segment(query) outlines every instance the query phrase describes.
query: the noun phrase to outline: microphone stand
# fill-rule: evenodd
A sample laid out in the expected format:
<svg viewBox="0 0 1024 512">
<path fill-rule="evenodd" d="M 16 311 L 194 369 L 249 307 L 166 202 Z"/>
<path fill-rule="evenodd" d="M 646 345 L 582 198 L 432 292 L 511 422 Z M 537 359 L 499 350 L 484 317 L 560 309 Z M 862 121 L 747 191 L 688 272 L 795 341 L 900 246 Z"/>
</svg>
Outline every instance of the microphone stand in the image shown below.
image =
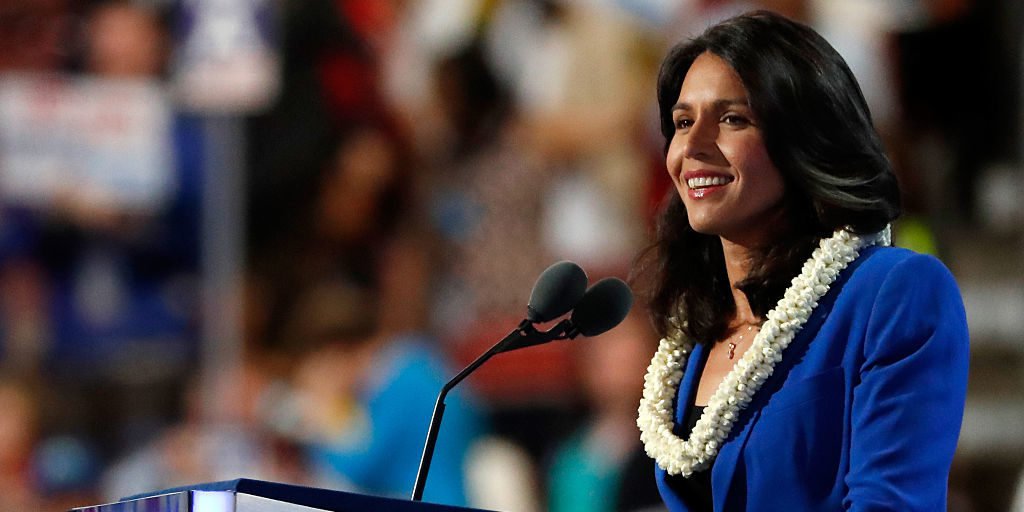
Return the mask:
<svg viewBox="0 0 1024 512">
<path fill-rule="evenodd" d="M 547 332 L 538 331 L 529 320 L 524 319 L 518 327 L 471 363 L 443 386 L 436 401 L 426 439 L 411 499 L 415 501 L 421 501 L 441 422 L 446 407 L 444 401 L 448 392 L 493 356 L 500 353 L 569 337 L 576 330 L 569 320 L 563 320 Z"/>
</svg>

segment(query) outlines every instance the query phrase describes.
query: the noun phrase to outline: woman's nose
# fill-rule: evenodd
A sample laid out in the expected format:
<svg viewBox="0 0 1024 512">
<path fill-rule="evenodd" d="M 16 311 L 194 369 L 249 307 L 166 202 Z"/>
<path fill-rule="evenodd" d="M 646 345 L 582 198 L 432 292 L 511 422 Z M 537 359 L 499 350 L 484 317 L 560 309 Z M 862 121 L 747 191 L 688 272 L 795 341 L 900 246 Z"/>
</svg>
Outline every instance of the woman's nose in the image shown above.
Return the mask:
<svg viewBox="0 0 1024 512">
<path fill-rule="evenodd" d="M 697 159 L 711 156 L 714 152 L 717 136 L 717 124 L 704 120 L 697 120 L 691 127 L 687 134 L 683 149 L 683 157 L 691 159 Z"/>
</svg>

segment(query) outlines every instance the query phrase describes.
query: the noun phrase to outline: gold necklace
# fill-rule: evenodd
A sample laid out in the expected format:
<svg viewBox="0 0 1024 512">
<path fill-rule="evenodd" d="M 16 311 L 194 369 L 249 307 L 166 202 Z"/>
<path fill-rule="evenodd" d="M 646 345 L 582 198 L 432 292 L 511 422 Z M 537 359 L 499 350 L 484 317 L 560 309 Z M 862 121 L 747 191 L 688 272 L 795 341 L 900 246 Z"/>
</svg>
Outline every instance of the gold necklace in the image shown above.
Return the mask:
<svg viewBox="0 0 1024 512">
<path fill-rule="evenodd" d="M 747 327 L 746 332 L 741 333 L 738 338 L 734 341 L 728 342 L 729 351 L 728 355 L 728 359 L 733 360 L 735 356 L 735 350 L 737 347 L 739 342 L 743 340 L 744 336 L 751 332 L 755 324 L 749 324 Z"/>
</svg>

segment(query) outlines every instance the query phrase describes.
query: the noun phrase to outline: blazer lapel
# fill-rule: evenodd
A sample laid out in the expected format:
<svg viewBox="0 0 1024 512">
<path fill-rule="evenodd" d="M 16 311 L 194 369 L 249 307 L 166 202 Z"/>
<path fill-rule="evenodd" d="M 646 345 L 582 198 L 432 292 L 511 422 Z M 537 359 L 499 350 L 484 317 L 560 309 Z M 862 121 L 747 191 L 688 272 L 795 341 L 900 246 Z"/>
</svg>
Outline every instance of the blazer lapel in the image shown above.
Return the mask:
<svg viewBox="0 0 1024 512">
<path fill-rule="evenodd" d="M 707 349 L 701 344 L 696 344 L 687 360 L 682 379 L 677 392 L 675 407 L 675 415 L 673 429 L 674 434 L 678 436 L 682 434 L 683 422 L 692 407 L 694 397 L 702 368 L 706 360 Z M 690 509 L 682 502 L 681 498 L 669 490 L 670 486 L 666 481 L 668 474 L 655 464 L 655 473 L 658 485 L 666 504 L 671 511 L 686 512 Z"/>
<path fill-rule="evenodd" d="M 708 351 L 705 344 L 695 344 L 687 361 L 676 399 L 674 430 L 676 435 L 680 435 L 686 418 L 692 408 L 699 381 Z"/>
<path fill-rule="evenodd" d="M 735 480 L 737 469 L 742 462 L 741 456 L 748 439 L 759 418 L 761 409 L 767 399 L 766 393 L 758 392 L 740 416 L 740 421 L 734 424 L 732 437 L 727 439 L 721 448 L 712 469 L 713 506 L 715 510 L 730 510 L 744 506 L 745 498 L 744 484 Z M 838 292 L 845 280 L 845 275 L 819 303 L 804 326 L 784 352 L 784 357 L 765 386 L 770 389 L 774 387 L 771 381 L 777 379 L 784 380 L 806 351 L 832 309 Z M 740 503 L 732 503 L 736 499 Z"/>
<path fill-rule="evenodd" d="M 743 492 L 742 486 L 733 491 L 734 478 L 743 450 L 752 427 L 759 417 L 760 411 L 747 408 L 747 414 L 740 414 L 740 420 L 746 417 L 747 421 L 734 424 L 732 435 L 723 444 L 712 467 L 712 474 L 713 506 L 714 510 L 726 510 L 726 498 L 736 499 L 736 492 Z"/>
</svg>

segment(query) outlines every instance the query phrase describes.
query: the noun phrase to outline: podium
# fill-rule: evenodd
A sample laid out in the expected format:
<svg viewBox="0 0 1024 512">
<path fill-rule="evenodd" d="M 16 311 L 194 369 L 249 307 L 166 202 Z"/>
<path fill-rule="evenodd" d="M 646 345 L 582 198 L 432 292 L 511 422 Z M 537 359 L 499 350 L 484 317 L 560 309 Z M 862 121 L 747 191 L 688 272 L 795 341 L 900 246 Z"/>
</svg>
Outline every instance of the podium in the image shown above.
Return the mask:
<svg viewBox="0 0 1024 512">
<path fill-rule="evenodd" d="M 478 510 L 459 507 L 380 497 L 287 484 L 246 479 L 200 484 L 127 497 L 115 503 L 75 508 L 69 512 L 320 512 L 324 511 L 337 512 L 464 512 Z"/>
</svg>

